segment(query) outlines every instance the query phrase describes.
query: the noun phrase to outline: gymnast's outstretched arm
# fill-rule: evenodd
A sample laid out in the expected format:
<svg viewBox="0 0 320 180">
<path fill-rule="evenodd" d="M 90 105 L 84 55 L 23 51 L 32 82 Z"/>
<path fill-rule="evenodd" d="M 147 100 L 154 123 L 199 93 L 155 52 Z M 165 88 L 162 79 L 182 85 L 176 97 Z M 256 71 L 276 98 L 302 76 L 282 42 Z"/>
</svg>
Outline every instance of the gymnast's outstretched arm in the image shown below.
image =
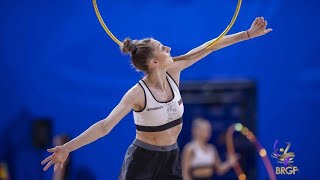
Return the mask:
<svg viewBox="0 0 320 180">
<path fill-rule="evenodd" d="M 208 55 L 212 52 L 218 50 L 236 43 L 257 37 L 264 35 L 272 31 L 272 28 L 266 29 L 267 25 L 267 21 L 262 17 L 257 17 L 253 22 L 249 30 L 240 32 L 222 37 L 218 42 L 208 49 L 207 50 L 207 45 L 211 43 L 214 39 L 209 41 L 205 43 L 200 46 L 193 49 L 181 57 L 184 57 L 184 59 L 180 59 L 180 57 L 173 57 L 174 60 L 179 60 L 174 62 L 173 66 L 177 66 L 175 68 L 180 70 L 180 71 L 190 66 Z"/>
<path fill-rule="evenodd" d="M 77 137 L 73 139 L 69 142 L 61 146 L 57 146 L 47 151 L 53 153 L 40 163 L 43 165 L 46 164 L 43 171 L 46 171 L 50 166 L 54 164 L 54 169 L 61 168 L 63 167 L 63 164 L 68 157 L 69 153 L 98 139 L 108 134 L 115 126 L 115 125 L 119 123 L 121 119 L 129 113 L 132 109 L 136 108 L 136 104 L 139 104 L 137 99 L 143 99 L 135 97 L 143 96 L 141 90 L 137 88 L 137 85 L 132 88 L 125 94 L 120 102 L 106 118 L 94 124 L 81 134 Z"/>
</svg>

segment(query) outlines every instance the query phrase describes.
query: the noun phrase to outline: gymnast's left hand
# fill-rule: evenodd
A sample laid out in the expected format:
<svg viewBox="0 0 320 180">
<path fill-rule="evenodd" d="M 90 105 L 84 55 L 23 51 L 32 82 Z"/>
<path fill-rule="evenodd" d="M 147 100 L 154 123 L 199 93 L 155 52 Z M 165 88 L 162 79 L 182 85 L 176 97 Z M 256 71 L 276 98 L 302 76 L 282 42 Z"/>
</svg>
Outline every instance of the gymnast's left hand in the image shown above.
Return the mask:
<svg viewBox="0 0 320 180">
<path fill-rule="evenodd" d="M 265 21 L 264 17 L 257 17 L 253 22 L 250 28 L 247 32 L 249 36 L 249 38 L 253 38 L 265 35 L 271 32 L 274 29 L 268 28 L 267 30 L 267 24 L 268 24 L 266 20 Z"/>
</svg>

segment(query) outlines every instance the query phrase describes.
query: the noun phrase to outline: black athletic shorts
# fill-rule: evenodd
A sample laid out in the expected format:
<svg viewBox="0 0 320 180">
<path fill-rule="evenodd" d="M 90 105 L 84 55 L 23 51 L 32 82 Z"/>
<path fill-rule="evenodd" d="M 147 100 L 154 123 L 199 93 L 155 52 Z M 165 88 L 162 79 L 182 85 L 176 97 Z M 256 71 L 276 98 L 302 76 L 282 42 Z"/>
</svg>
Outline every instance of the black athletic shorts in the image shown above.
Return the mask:
<svg viewBox="0 0 320 180">
<path fill-rule="evenodd" d="M 183 180 L 182 175 L 181 163 L 180 152 L 179 148 L 177 144 L 166 146 L 157 146 L 148 144 L 139 140 L 135 139 L 133 143 L 129 147 L 126 153 L 121 170 L 118 180 Z"/>
</svg>

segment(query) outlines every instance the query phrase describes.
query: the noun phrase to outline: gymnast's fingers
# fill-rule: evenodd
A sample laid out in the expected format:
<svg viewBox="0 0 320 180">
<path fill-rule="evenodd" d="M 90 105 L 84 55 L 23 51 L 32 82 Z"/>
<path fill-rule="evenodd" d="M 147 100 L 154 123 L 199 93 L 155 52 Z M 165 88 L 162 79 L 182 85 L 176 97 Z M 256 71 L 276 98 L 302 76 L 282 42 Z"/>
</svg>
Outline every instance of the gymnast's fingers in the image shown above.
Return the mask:
<svg viewBox="0 0 320 180">
<path fill-rule="evenodd" d="M 254 23 L 254 25 L 257 25 L 259 22 L 259 18 L 257 18 L 259 17 L 255 18 Z"/>
<path fill-rule="evenodd" d="M 55 163 L 51 160 L 43 169 L 45 171 L 53 164 Z"/>
<path fill-rule="evenodd" d="M 267 28 L 269 29 L 265 30 L 265 34 L 269 33 L 270 32 L 274 30 L 271 28 Z"/>
<path fill-rule="evenodd" d="M 49 156 L 41 162 L 41 165 L 43 165 L 49 161 L 50 160 L 52 160 L 53 155 L 51 155 Z"/>
<path fill-rule="evenodd" d="M 55 148 L 47 149 L 48 152 L 53 152 L 57 151 L 57 147 L 53 147 Z"/>
</svg>

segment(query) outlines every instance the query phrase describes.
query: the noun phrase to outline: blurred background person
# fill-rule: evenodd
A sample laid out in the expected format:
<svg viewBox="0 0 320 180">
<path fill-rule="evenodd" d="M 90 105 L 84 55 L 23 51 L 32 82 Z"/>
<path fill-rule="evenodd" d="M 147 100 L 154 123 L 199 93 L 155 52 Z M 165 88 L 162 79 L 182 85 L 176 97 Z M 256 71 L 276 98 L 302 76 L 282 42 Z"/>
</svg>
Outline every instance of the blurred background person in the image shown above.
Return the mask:
<svg viewBox="0 0 320 180">
<path fill-rule="evenodd" d="M 192 126 L 192 139 L 184 148 L 182 156 L 182 160 L 183 176 L 185 180 L 211 180 L 214 174 L 222 175 L 226 173 L 236 162 L 238 158 L 235 156 L 229 156 L 225 162 L 222 162 L 220 158 L 217 150 L 214 145 L 208 143 L 211 137 L 212 131 L 212 127 L 209 121 L 202 118 L 198 118 L 193 121 Z"/>
</svg>

